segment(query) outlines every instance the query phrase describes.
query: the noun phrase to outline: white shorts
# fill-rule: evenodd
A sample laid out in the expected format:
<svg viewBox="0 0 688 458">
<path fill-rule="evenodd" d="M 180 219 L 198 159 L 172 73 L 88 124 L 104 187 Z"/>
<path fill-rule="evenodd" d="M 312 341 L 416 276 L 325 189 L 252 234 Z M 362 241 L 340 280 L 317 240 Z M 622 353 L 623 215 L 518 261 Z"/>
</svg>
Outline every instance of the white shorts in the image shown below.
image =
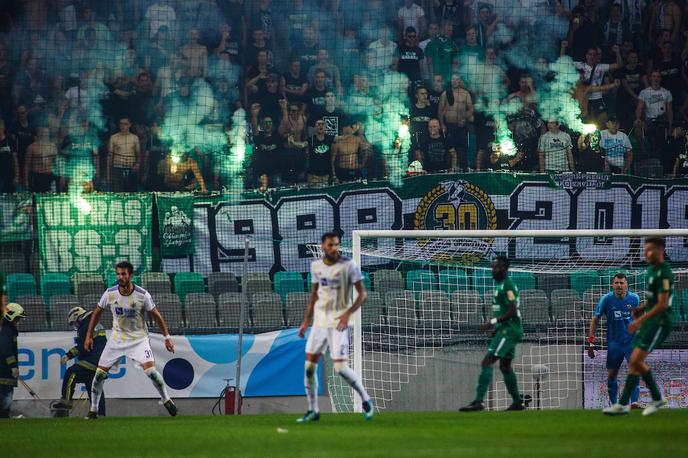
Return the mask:
<svg viewBox="0 0 688 458">
<path fill-rule="evenodd" d="M 349 330 L 348 328 L 343 331 L 339 331 L 335 328 L 328 328 L 312 327 L 306 343 L 306 353 L 315 354 L 322 354 L 329 346 L 330 356 L 333 360 L 339 360 L 348 359 L 349 355 Z"/>
<path fill-rule="evenodd" d="M 100 357 L 98 366 L 111 368 L 120 361 L 121 357 L 126 357 L 141 365 L 150 362 L 154 362 L 154 356 L 150 344 L 149 339 L 146 338 L 141 340 L 124 345 L 111 345 L 110 340 L 106 345 Z"/>
</svg>

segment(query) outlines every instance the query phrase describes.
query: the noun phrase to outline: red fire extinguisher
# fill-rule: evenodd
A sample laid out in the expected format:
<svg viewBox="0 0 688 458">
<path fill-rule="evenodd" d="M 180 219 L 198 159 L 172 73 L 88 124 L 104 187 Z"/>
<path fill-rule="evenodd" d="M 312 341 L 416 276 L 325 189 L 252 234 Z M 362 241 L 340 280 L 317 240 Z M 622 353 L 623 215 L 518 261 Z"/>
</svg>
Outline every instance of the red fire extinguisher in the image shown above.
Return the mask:
<svg viewBox="0 0 688 458">
<path fill-rule="evenodd" d="M 229 385 L 229 381 L 228 383 L 224 391 L 225 391 L 224 399 L 225 413 L 227 415 L 232 415 L 241 414 L 241 410 L 243 399 L 241 392 L 237 387 Z M 238 413 L 235 413 L 235 406 L 236 396 L 238 396 Z"/>
</svg>

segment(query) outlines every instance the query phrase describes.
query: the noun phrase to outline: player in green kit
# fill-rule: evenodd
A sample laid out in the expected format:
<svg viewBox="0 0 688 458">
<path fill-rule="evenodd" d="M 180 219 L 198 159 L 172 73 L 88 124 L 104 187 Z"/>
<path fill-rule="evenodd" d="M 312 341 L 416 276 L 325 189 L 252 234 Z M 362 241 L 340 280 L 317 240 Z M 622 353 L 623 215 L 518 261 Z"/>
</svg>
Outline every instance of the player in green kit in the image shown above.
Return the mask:
<svg viewBox="0 0 688 458">
<path fill-rule="evenodd" d="M 514 357 L 517 344 L 523 340 L 523 330 L 519 308 L 518 289 L 513 280 L 508 276 L 509 262 L 508 258 L 504 256 L 498 256 L 492 263 L 492 276 L 497 283 L 493 296 L 493 311 L 494 317 L 487 323 L 481 326 L 481 330 L 487 330 L 494 329 L 494 336 L 488 347 L 487 354 L 481 363 L 482 369 L 478 381 L 477 391 L 475 400 L 459 410 L 464 412 L 484 410 L 484 398 L 493 375 L 493 364 L 498 360 L 505 384 L 513 402 L 506 410 L 525 410 L 519 391 L 516 375 L 511 366 Z"/>
<path fill-rule="evenodd" d="M 646 273 L 646 285 L 645 302 L 634 310 L 635 320 L 629 324 L 628 331 L 632 333 L 637 332 L 634 342 L 634 347 L 629 363 L 628 375 L 619 402 L 603 410 L 606 415 L 624 415 L 630 413 L 629 400 L 632 392 L 639 383 L 641 376 L 649 390 L 653 400 L 643 411 L 644 416 L 653 414 L 667 403 L 663 399 L 649 367 L 645 361 L 649 353 L 663 343 L 670 333 L 673 326 L 672 308 L 673 284 L 673 275 L 670 265 L 665 260 L 665 243 L 663 238 L 646 238 L 644 247 L 646 260 L 649 264 Z"/>
</svg>

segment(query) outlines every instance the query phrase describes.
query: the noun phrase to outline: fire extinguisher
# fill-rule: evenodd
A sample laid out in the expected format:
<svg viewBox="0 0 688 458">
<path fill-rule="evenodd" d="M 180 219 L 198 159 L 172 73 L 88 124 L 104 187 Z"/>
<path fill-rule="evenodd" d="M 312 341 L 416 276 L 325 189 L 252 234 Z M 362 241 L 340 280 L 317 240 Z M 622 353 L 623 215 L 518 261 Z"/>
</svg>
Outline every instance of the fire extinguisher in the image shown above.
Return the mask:
<svg viewBox="0 0 688 458">
<path fill-rule="evenodd" d="M 224 399 L 225 415 L 240 415 L 243 401 L 243 398 L 241 392 L 237 387 L 230 384 L 231 379 L 227 379 L 227 385 L 224 390 Z M 235 412 L 236 396 L 238 396 L 238 412 Z"/>
</svg>

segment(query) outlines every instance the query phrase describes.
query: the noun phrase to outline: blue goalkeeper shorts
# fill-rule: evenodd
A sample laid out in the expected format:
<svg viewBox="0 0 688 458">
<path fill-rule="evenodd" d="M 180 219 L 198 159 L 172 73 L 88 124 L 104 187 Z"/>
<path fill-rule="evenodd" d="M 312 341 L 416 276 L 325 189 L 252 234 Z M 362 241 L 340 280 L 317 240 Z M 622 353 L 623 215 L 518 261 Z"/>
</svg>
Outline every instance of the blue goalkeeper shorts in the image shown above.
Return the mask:
<svg viewBox="0 0 688 458">
<path fill-rule="evenodd" d="M 618 348 L 610 347 L 607 352 L 606 369 L 619 369 L 625 358 L 628 363 L 630 359 L 633 348 L 632 346 Z"/>
</svg>

